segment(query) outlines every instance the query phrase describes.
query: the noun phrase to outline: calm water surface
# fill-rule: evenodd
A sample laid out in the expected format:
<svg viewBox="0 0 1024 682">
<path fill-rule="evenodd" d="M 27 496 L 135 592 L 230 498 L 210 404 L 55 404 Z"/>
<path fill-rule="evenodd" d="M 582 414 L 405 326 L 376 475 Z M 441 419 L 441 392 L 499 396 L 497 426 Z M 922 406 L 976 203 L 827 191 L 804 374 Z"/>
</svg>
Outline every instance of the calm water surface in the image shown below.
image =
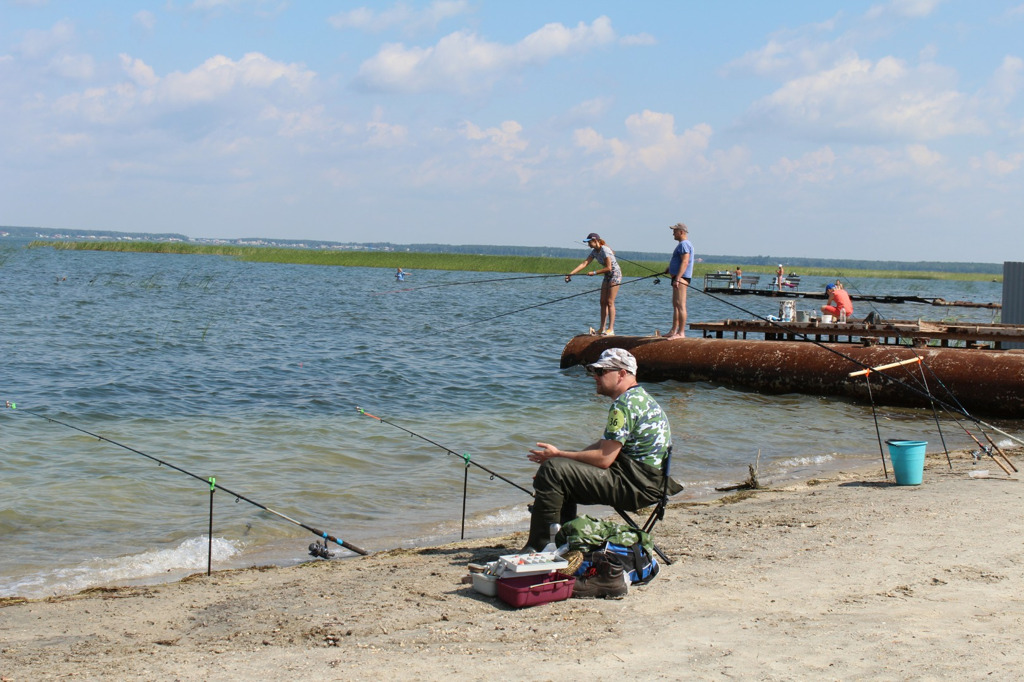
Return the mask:
<svg viewBox="0 0 1024 682">
<path fill-rule="evenodd" d="M 463 459 L 356 412 L 356 407 L 402 425 L 529 487 L 534 468 L 525 453 L 540 438 L 566 447 L 591 442 L 601 433 L 607 408 L 581 369 L 559 370 L 559 355 L 568 338 L 598 324 L 598 293 L 555 302 L 598 285 L 596 280 L 419 270 L 399 285 L 390 270 L 246 263 L 206 256 L 29 250 L 1 242 L 0 399 L 19 404 L 0 415 L 0 596 L 39 597 L 104 584 L 175 579 L 206 568 L 210 486 L 127 450 L 35 415 L 45 415 L 188 470 L 289 516 L 371 550 L 451 540 L 460 534 Z M 762 479 L 779 481 L 879 458 L 871 408 L 803 395 L 765 396 L 704 384 L 664 383 L 646 385 L 670 415 L 676 442 L 674 472 L 688 487 L 676 500 L 707 498 L 716 486 L 742 481 L 760 452 Z M 214 568 L 303 561 L 313 535 L 219 490 L 214 496 Z M 526 493 L 470 468 L 467 533 L 477 535 L 527 528 Z M 647 281 L 624 285 L 618 298 L 619 334 L 647 334 L 670 327 L 670 287 Z M 899 293 L 988 302 L 1001 299 L 999 284 L 866 280 L 849 282 L 855 293 Z M 695 291 L 688 306 L 691 322 L 743 316 L 730 302 L 762 315 L 777 313 L 778 302 L 753 296 L 720 302 Z M 882 437 L 938 439 L 931 414 L 889 408 L 882 411 Z M 993 320 L 991 310 L 905 305 L 878 308 L 887 317 Z M 968 439 L 944 425 L 947 443 L 966 446 Z M 506 280 L 460 286 L 427 286 L 486 279 Z M 824 283 L 805 277 L 804 290 Z"/>
</svg>

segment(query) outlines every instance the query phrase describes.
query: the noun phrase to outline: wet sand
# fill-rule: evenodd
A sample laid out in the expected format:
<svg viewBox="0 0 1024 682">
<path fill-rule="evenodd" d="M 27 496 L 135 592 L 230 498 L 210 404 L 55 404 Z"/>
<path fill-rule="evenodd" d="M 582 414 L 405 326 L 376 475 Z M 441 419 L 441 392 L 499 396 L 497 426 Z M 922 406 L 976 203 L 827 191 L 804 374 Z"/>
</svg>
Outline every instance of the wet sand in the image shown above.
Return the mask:
<svg viewBox="0 0 1024 682">
<path fill-rule="evenodd" d="M 570 600 L 516 611 L 462 583 L 468 562 L 486 559 L 523 544 L 523 535 L 286 567 L 217 572 L 161 586 L 113 588 L 39 601 L 0 603 L 0 677 L 3 681 L 52 679 L 313 680 L 354 678 L 441 680 L 450 678 L 579 679 L 591 680 L 713 678 L 757 679 L 1017 679 L 1023 654 L 1024 603 L 1018 587 L 1024 582 L 1024 488 L 1016 475 L 1008 478 L 990 459 L 974 464 L 968 453 L 955 453 L 951 472 L 942 454 L 929 454 L 922 486 L 897 486 L 876 467 L 699 504 L 675 504 L 655 532 L 656 542 L 676 560 L 657 579 L 620 600 Z M 989 470 L 988 479 L 968 476 L 979 469 Z"/>
</svg>

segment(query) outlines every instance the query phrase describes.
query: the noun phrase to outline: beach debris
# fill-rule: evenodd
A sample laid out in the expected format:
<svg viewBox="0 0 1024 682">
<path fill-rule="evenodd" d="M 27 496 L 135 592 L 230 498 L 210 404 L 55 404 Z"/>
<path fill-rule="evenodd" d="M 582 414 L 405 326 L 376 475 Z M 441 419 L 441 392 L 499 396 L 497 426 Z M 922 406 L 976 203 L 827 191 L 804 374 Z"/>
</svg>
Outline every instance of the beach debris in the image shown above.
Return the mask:
<svg viewBox="0 0 1024 682">
<path fill-rule="evenodd" d="M 742 490 L 757 490 L 763 487 L 758 478 L 759 461 L 761 452 L 759 448 L 756 460 L 754 464 L 748 464 L 749 477 L 742 483 L 734 485 L 714 488 L 717 491 L 724 492 Z"/>
</svg>

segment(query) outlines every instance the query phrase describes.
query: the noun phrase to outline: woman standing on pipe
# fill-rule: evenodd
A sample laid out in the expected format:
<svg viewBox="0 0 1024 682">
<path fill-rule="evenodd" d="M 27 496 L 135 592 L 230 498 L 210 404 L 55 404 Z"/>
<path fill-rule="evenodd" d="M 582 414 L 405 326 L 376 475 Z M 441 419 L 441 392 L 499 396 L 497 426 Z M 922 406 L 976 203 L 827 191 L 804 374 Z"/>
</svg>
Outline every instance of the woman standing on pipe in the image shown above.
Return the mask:
<svg viewBox="0 0 1024 682">
<path fill-rule="evenodd" d="M 596 259 L 603 268 L 586 273 L 590 276 L 597 274 L 605 274 L 601 289 L 600 335 L 607 336 L 614 336 L 615 310 L 615 300 L 619 286 L 622 280 L 622 274 L 613 251 L 597 233 L 590 233 L 584 241 L 592 250 L 585 261 L 572 270 L 565 278 L 565 282 L 570 282 L 572 276 L 587 266 Z"/>
</svg>

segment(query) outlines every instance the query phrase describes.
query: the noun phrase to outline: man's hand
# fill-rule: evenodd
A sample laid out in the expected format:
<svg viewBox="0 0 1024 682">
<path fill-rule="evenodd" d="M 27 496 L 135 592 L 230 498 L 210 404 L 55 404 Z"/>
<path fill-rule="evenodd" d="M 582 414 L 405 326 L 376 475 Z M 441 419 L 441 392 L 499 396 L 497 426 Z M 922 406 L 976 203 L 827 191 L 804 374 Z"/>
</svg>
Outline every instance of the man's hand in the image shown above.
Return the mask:
<svg viewBox="0 0 1024 682">
<path fill-rule="evenodd" d="M 602 439 L 579 451 L 564 451 L 550 444 L 538 442 L 536 449 L 530 450 L 528 457 L 531 461 L 540 464 L 555 457 L 563 457 L 601 468 L 608 468 L 614 462 L 620 451 L 623 444 L 616 441 Z"/>
<path fill-rule="evenodd" d="M 550 444 L 539 442 L 537 444 L 537 449 L 530 450 L 529 459 L 534 462 L 539 464 L 551 458 L 560 456 L 561 452 L 558 448 Z"/>
</svg>

